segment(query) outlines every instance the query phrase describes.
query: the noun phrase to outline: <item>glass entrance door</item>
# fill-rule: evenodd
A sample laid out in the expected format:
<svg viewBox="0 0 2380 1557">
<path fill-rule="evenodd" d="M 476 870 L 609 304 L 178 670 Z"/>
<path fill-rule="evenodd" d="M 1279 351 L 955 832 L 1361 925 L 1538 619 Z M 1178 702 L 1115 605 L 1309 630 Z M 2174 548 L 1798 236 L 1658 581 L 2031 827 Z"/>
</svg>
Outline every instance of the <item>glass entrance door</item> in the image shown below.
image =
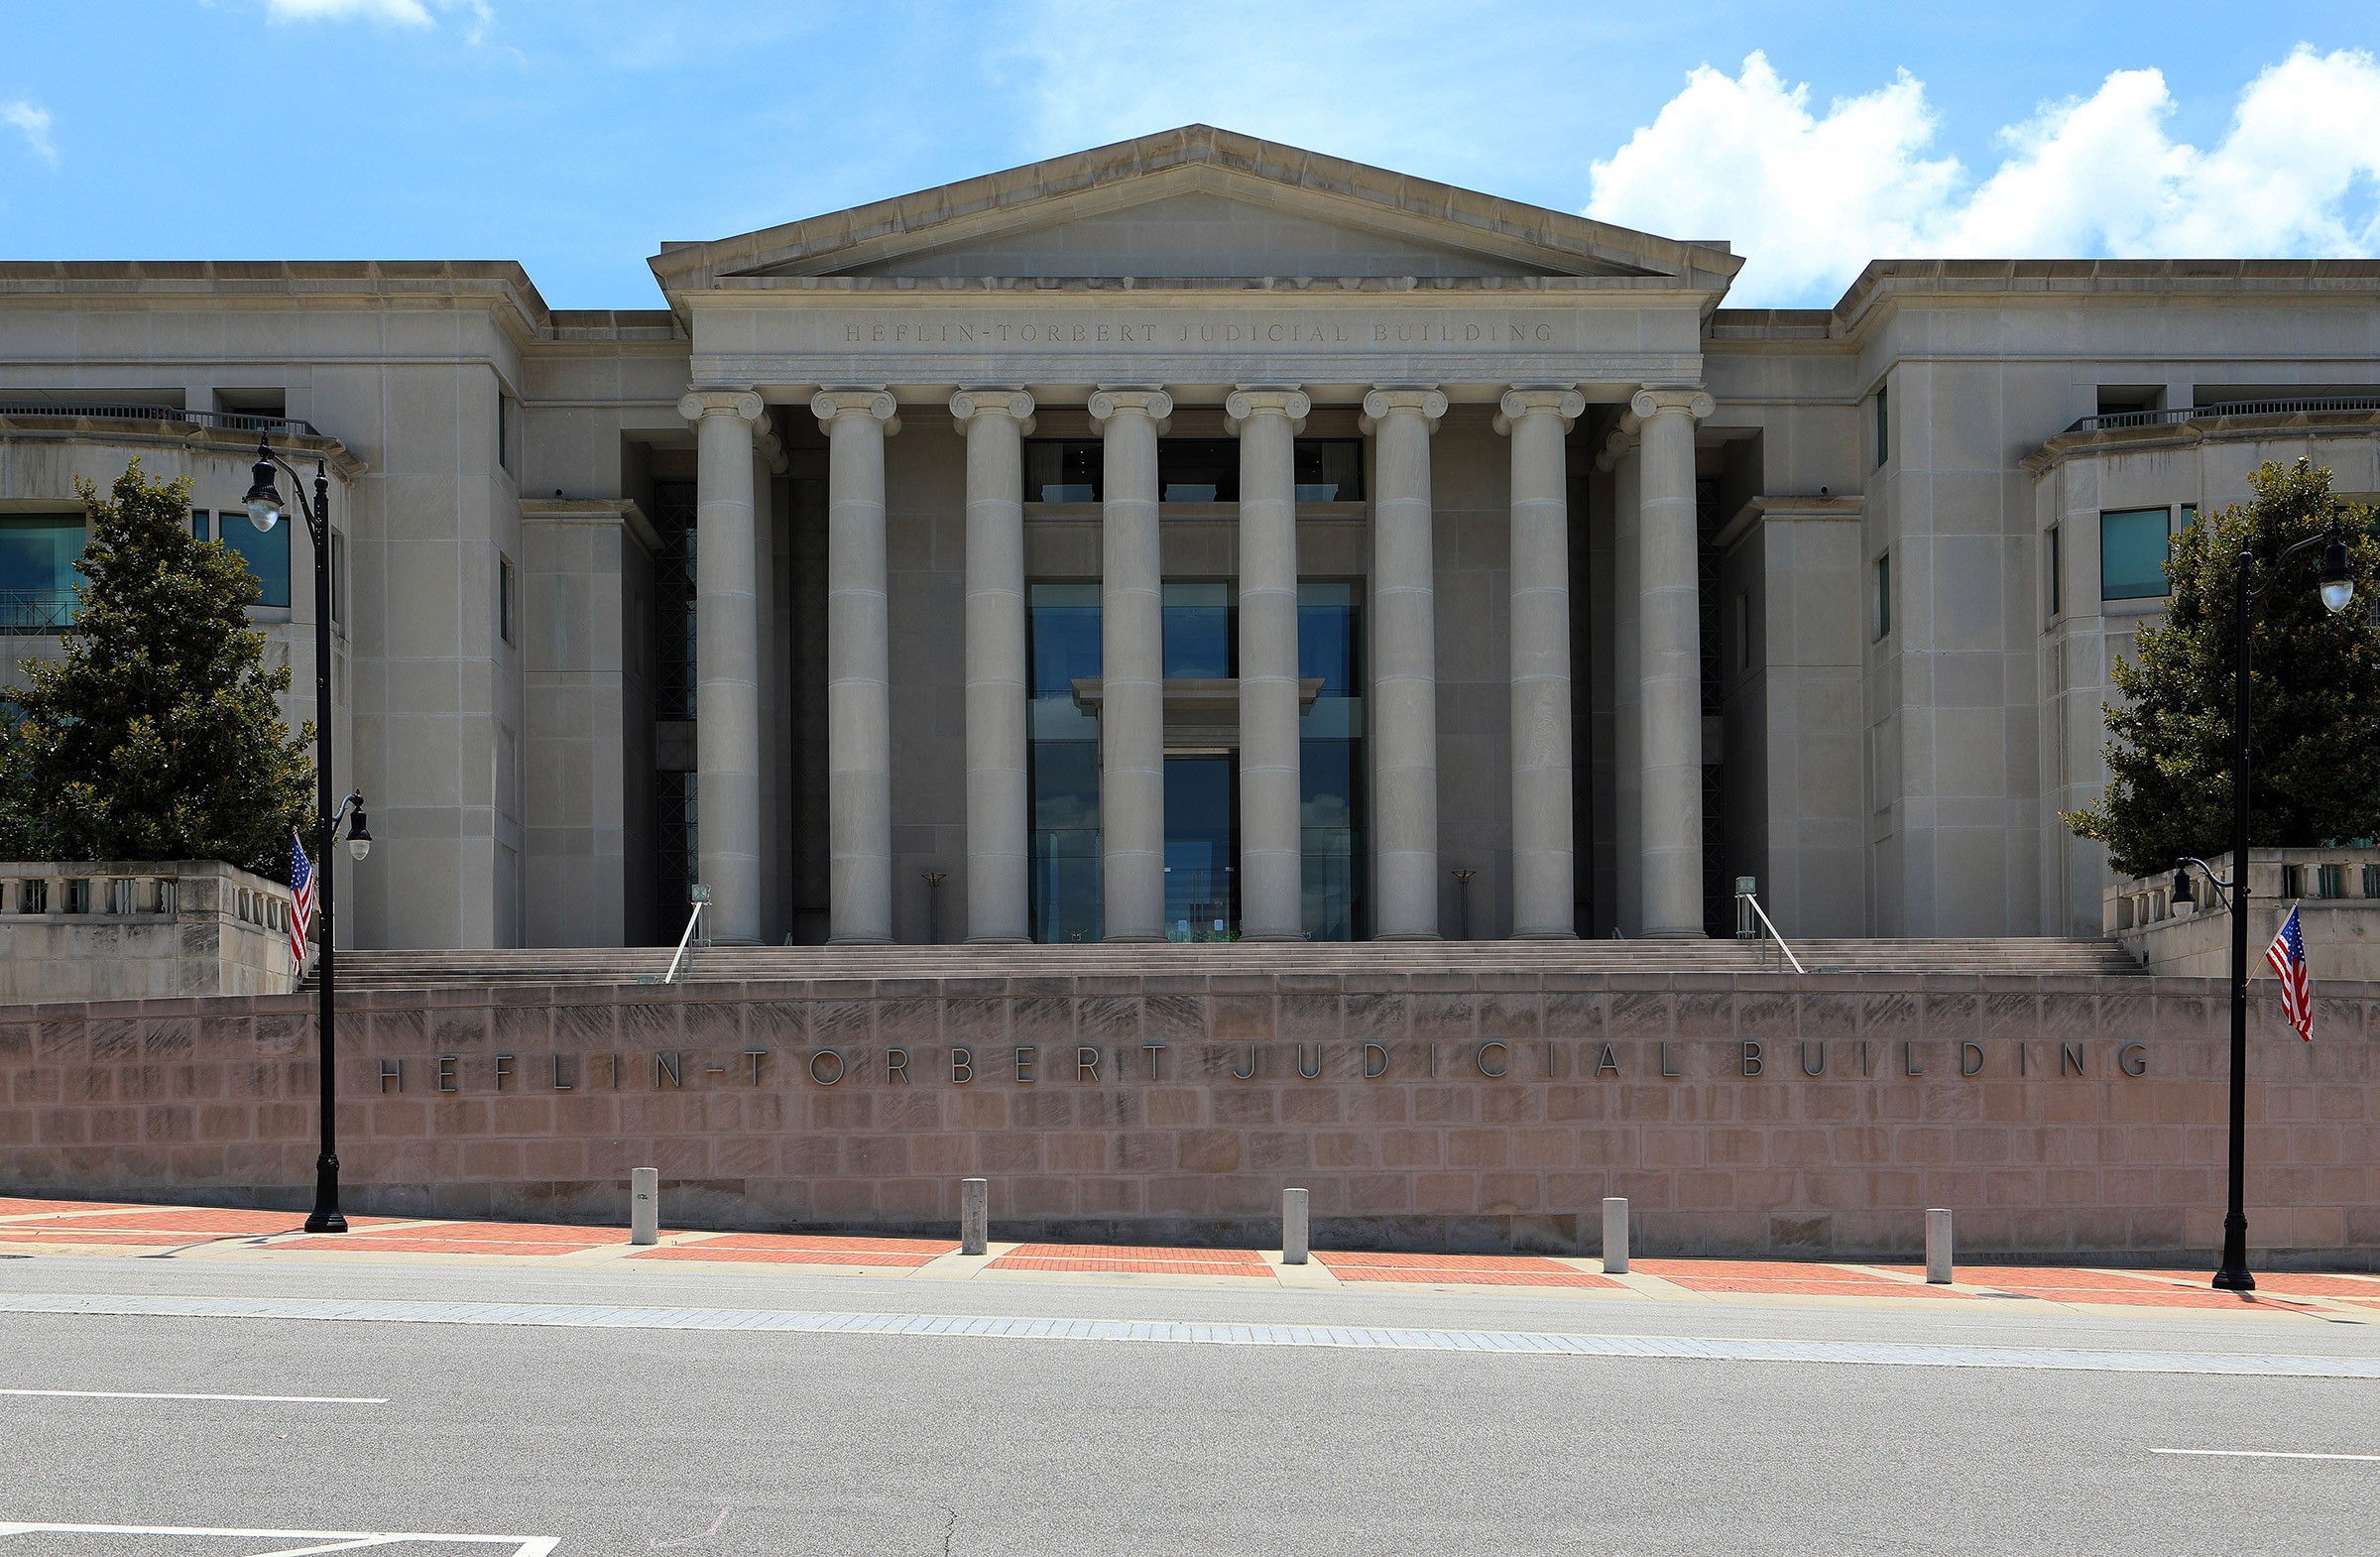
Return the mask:
<svg viewBox="0 0 2380 1557">
<path fill-rule="evenodd" d="M 1231 756 L 1215 755 L 1167 757 L 1164 767 L 1165 845 L 1165 917 L 1167 938 L 1178 943 L 1236 940 L 1240 919 L 1237 875 L 1237 764 Z"/>
</svg>

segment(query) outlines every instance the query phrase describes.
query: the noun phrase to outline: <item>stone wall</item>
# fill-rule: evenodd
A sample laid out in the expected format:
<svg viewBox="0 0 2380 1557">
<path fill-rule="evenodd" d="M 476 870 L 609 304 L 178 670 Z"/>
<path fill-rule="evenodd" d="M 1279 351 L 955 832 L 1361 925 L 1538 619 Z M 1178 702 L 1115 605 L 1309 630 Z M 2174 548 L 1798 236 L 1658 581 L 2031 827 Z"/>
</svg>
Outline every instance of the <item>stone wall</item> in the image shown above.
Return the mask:
<svg viewBox="0 0 2380 1557">
<path fill-rule="evenodd" d="M 295 982 L 288 928 L 293 909 L 289 887 L 218 861 L 172 862 L 0 862 L 0 1001 L 45 1002 L 284 993 Z"/>
<path fill-rule="evenodd" d="M 673 1226 L 949 1231 L 962 1176 L 989 1177 L 997 1235 L 1269 1243 L 1281 1187 L 1310 1189 L 1320 1245 L 1593 1251 L 1602 1196 L 1631 1199 L 1641 1253 L 1911 1258 L 1929 1205 L 1955 1209 L 1963 1255 L 2195 1262 L 2219 1242 L 2227 1010 L 2213 981 L 2135 978 L 1449 975 L 891 981 L 359 992 L 342 1012 L 342 1148 L 350 1211 L 617 1222 L 632 1166 L 661 1169 Z M 300 1207 L 308 1203 L 315 1142 L 312 1016 L 303 997 L 0 1008 L 0 1186 L 11 1192 Z M 2310 1046 L 2259 1001 L 2251 1048 L 2249 1216 L 2257 1261 L 2380 1266 L 2380 1095 L 2372 1062 L 2380 984 L 2327 986 Z"/>
</svg>

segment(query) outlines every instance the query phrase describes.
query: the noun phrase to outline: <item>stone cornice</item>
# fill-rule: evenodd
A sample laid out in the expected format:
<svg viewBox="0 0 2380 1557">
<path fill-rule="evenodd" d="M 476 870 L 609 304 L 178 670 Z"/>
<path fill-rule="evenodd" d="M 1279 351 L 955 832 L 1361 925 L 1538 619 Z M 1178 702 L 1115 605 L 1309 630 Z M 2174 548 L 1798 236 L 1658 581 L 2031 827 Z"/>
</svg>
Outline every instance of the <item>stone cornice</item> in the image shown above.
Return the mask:
<svg viewBox="0 0 2380 1557">
<path fill-rule="evenodd" d="M 133 420 L 76 415 L 69 407 L 55 416 L 17 414 L 0 416 L 0 442 L 12 444 L 49 443 L 119 447 L 167 448 L 248 460 L 254 457 L 258 434 L 162 419 Z M 350 483 L 365 474 L 369 467 L 337 438 L 324 435 L 305 435 L 283 429 L 272 434 L 276 446 L 295 462 L 320 458 Z"/>
<path fill-rule="evenodd" d="M 661 542 L 651 522 L 634 499 L 522 499 L 519 506 L 524 523 L 571 524 L 600 526 L 616 524 L 627 530 L 650 551 L 659 551 Z"/>
<path fill-rule="evenodd" d="M 2062 302 L 2089 297 L 2197 298 L 2238 303 L 2320 297 L 2371 299 L 2380 297 L 2380 260 L 2352 259 L 2247 260 L 2149 260 L 2123 259 L 2012 260 L 1881 259 L 1870 262 L 1833 308 L 1831 330 L 1838 335 L 1863 333 L 1897 299 L 1924 298 L 1937 304 Z"/>
<path fill-rule="evenodd" d="M 1714 538 L 1714 546 L 1721 551 L 1727 549 L 1759 524 L 1768 521 L 1859 522 L 1865 502 L 1862 496 L 1828 496 L 1820 497 L 1786 496 L 1756 496 L 1748 500 Z"/>
<path fill-rule="evenodd" d="M 2231 417 L 2210 416 L 2173 424 L 2057 433 L 2020 462 L 2038 477 L 2074 459 L 2187 449 L 2208 443 L 2220 444 L 2261 441 L 2277 437 L 2326 439 L 2380 436 L 2380 411 L 2279 413 Z"/>
</svg>

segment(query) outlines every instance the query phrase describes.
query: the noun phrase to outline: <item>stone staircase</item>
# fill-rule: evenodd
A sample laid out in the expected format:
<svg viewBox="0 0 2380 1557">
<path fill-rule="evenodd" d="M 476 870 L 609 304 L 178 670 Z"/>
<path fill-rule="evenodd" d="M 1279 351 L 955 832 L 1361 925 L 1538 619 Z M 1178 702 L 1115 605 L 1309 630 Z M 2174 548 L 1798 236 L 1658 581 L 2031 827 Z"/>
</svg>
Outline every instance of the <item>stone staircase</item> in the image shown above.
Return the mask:
<svg viewBox="0 0 2380 1557">
<path fill-rule="evenodd" d="M 1500 974 L 1791 973 L 1775 949 L 1737 941 L 1584 940 L 1564 942 L 1349 943 L 827 947 L 715 947 L 690 949 L 676 977 L 680 983 L 852 979 L 1160 977 L 1300 974 L 1387 977 L 1414 974 Z M 672 947 L 346 951 L 337 958 L 340 988 L 412 988 L 508 984 L 602 985 L 659 982 L 670 964 Z M 2039 938 L 1832 939 L 1793 942 L 1794 953 L 1809 972 L 1893 975 L 1973 974 L 2080 976 L 2140 975 L 2142 967 L 2112 942 Z"/>
</svg>

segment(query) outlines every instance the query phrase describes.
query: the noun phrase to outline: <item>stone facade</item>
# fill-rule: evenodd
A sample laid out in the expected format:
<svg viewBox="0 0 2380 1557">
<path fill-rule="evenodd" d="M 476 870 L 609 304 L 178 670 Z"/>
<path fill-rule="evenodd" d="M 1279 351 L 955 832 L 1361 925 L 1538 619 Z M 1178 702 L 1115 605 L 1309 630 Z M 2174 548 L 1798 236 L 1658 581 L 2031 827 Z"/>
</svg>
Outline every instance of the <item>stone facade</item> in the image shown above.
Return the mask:
<svg viewBox="0 0 2380 1557">
<path fill-rule="evenodd" d="M 2248 951 L 2250 981 L 2272 977 L 2264 956 L 2292 908 L 2297 908 L 2309 965 L 2321 979 L 2380 980 L 2380 850 L 2365 848 L 2250 850 Z M 2230 912 L 2196 870 L 2191 872 L 2194 904 L 2172 902 L 2173 875 L 2116 882 L 2104 891 L 2103 932 L 2155 974 L 2228 979 L 2232 932 Z M 2227 881 L 2231 858 L 2224 854 L 2208 863 Z"/>
<path fill-rule="evenodd" d="M 1956 1211 L 1962 1255 L 2198 1263 L 2220 1242 L 2227 1007 L 2210 979 L 1474 976 L 1373 980 L 1329 976 L 850 981 L 845 983 L 363 991 L 341 1022 L 341 1149 L 350 1211 L 617 1222 L 631 1167 L 655 1165 L 685 1225 L 948 1233 L 962 1176 L 990 1178 L 996 1235 L 1265 1244 L 1284 1186 L 1310 1190 L 1318 1243 L 1593 1252 L 1602 1196 L 1630 1199 L 1640 1253 L 1911 1258 L 1930 1206 Z M 311 1196 L 316 1076 L 309 1001 L 286 997 L 0 1009 L 0 1188 L 53 1195 L 300 1206 Z M 2257 1002 L 2250 1050 L 2247 1205 L 2256 1262 L 2371 1266 L 2380 1257 L 2380 1075 L 2373 1070 L 2380 985 L 2324 983 L 2311 1046 Z"/>
<path fill-rule="evenodd" d="M 288 887 L 216 861 L 41 863 L 0 862 L 0 998 L 15 1002 L 77 1002 L 178 997 L 280 995 L 291 991 L 295 975 L 288 930 L 294 912 Z"/>
<path fill-rule="evenodd" d="M 2096 796 L 2107 667 L 2157 600 L 2105 591 L 2101 515 L 2237 501 L 2256 460 L 2315 457 L 2346 493 L 2380 491 L 2380 262 L 1876 261 L 1831 309 L 1726 308 L 1738 256 L 1196 126 L 652 257 L 665 309 L 552 310 L 517 265 L 472 263 L 0 264 L 0 524 L 71 507 L 74 476 L 106 482 L 132 454 L 195 480 L 194 506 L 236 509 L 254 435 L 330 460 L 344 563 L 333 677 L 340 787 L 367 793 L 381 847 L 343 886 L 340 932 L 366 948 L 665 943 L 699 879 L 730 941 L 1008 940 L 1033 930 L 1032 759 L 1022 756 L 1025 591 L 1043 582 L 1101 586 L 1113 688 L 1100 711 L 1100 906 L 1112 936 L 1158 933 L 1166 760 L 1180 755 L 1151 589 L 1182 580 L 1236 587 L 1241 675 L 1220 678 L 1234 769 L 1243 934 L 1293 934 L 1283 885 L 1302 805 L 1291 777 L 1283 580 L 1348 587 L 1364 613 L 1355 838 L 1366 883 L 1353 934 L 1517 936 L 1701 935 L 1749 875 L 1787 936 L 2097 934 L 2105 859 L 2056 821 Z M 1162 491 L 1167 446 L 1205 439 L 1247 502 Z M 1361 498 L 1301 490 L 1300 449 L 1333 438 L 1357 447 Z M 1020 443 L 1088 450 L 1073 493 L 1022 490 Z M 309 656 L 316 627 L 304 587 L 261 617 L 279 655 Z M 315 713 L 301 674 L 289 717 Z"/>
</svg>

